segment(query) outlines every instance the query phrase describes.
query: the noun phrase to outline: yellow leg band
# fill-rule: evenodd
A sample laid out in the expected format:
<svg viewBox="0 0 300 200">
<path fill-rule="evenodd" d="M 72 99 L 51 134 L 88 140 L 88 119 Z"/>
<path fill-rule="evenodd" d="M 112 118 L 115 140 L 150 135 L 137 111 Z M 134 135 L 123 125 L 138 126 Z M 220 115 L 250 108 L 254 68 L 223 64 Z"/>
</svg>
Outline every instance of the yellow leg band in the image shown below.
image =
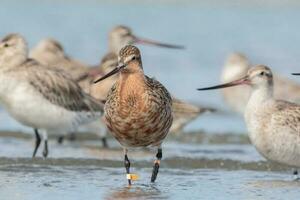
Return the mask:
<svg viewBox="0 0 300 200">
<path fill-rule="evenodd" d="M 126 178 L 129 180 L 133 180 L 134 181 L 139 179 L 139 176 L 136 174 L 126 174 Z"/>
</svg>

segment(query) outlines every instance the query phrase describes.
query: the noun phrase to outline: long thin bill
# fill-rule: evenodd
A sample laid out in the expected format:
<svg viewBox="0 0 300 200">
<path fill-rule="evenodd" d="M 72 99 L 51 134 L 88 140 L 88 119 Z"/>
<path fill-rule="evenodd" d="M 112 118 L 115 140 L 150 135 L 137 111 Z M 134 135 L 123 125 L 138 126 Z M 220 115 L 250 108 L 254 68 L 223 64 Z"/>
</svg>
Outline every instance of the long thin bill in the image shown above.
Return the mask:
<svg viewBox="0 0 300 200">
<path fill-rule="evenodd" d="M 163 43 L 156 41 L 148 39 L 141 38 L 135 37 L 135 42 L 140 44 L 151 45 L 161 47 L 167 48 L 180 49 L 185 49 L 185 47 L 181 45 L 170 44 L 164 43 Z"/>
<path fill-rule="evenodd" d="M 114 69 L 102 77 L 95 81 L 93 82 L 96 83 L 97 83 L 113 75 L 117 73 L 123 68 L 126 66 L 124 65 L 120 65 L 122 66 L 119 66 Z"/>
<path fill-rule="evenodd" d="M 201 91 L 204 90 L 209 90 L 218 89 L 230 87 L 239 85 L 244 84 L 248 84 L 250 83 L 248 77 L 246 77 L 248 76 L 244 77 L 240 79 L 227 83 L 219 85 L 213 86 L 212 87 L 198 88 L 197 90 Z"/>
<path fill-rule="evenodd" d="M 300 73 L 292 73 L 292 75 L 300 75 Z"/>
</svg>

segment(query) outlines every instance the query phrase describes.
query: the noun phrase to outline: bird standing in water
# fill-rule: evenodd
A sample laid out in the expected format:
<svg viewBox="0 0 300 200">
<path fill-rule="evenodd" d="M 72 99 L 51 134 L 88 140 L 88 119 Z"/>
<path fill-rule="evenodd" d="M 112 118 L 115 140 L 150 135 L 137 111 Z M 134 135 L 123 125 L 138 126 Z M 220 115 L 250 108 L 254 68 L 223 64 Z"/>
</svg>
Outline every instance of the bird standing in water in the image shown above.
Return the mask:
<svg viewBox="0 0 300 200">
<path fill-rule="evenodd" d="M 151 179 L 151 183 L 155 181 L 158 173 L 161 157 L 162 159 L 162 142 L 167 135 L 172 124 L 172 99 L 166 88 L 159 82 L 144 75 L 140 52 L 138 48 L 132 45 L 128 45 L 120 50 L 118 66 L 113 70 L 96 81 L 94 82 L 96 83 L 105 79 L 117 73 L 120 73 L 118 79 L 109 92 L 107 98 L 104 108 L 105 115 L 104 116 L 107 127 L 124 148 L 124 161 L 129 185 L 131 185 L 130 162 L 127 154 L 128 148 L 152 146 L 157 148 L 156 159 L 154 163 Z"/>
<path fill-rule="evenodd" d="M 9 34 L 0 41 L 0 104 L 9 112 L 11 116 L 24 125 L 31 127 L 35 130 L 36 140 L 33 156 L 34 158 L 43 139 L 44 145 L 43 157 L 47 157 L 48 153 L 48 134 L 57 132 L 66 133 L 76 130 L 79 125 L 93 121 L 103 115 L 103 105 L 94 98 L 83 92 L 79 85 L 65 74 L 58 70 L 45 66 L 34 60 L 28 58 L 28 47 L 24 38 L 18 34 Z M 41 140 L 39 132 L 43 133 Z"/>
<path fill-rule="evenodd" d="M 206 90 L 230 87 L 240 85 L 250 85 L 252 91 L 245 110 L 244 116 L 251 142 L 255 146 L 259 153 L 269 160 L 287 165 L 293 167 L 300 167 L 300 105 L 286 101 L 274 99 L 273 95 L 274 91 L 273 86 L 273 75 L 271 71 L 267 66 L 259 65 L 249 69 L 247 74 L 243 77 L 237 80 L 224 84 L 206 88 L 201 88 L 197 90 Z"/>
</svg>

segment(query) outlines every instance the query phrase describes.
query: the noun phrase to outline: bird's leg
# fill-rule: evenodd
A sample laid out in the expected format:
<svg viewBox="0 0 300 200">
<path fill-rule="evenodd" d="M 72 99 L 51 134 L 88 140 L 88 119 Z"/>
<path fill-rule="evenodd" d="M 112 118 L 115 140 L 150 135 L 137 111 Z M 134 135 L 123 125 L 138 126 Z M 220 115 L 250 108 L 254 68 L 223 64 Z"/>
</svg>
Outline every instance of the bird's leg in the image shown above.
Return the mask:
<svg viewBox="0 0 300 200">
<path fill-rule="evenodd" d="M 300 180 L 299 176 L 298 175 L 298 170 L 297 169 L 293 169 L 294 180 Z"/>
<path fill-rule="evenodd" d="M 45 159 L 48 155 L 48 151 L 49 153 L 48 148 L 48 136 L 46 131 L 44 131 L 43 133 L 44 147 L 43 152 L 43 156 Z"/>
<path fill-rule="evenodd" d="M 293 170 L 293 175 L 298 175 L 298 170 L 296 169 Z"/>
<path fill-rule="evenodd" d="M 101 124 L 102 122 L 102 125 L 100 131 L 101 131 L 100 133 L 103 147 L 105 148 L 109 148 L 108 147 L 107 139 L 108 131 L 105 125 L 104 125 L 105 123 L 103 117 L 100 121 Z"/>
<path fill-rule="evenodd" d="M 57 139 L 58 144 L 62 144 L 64 140 L 64 136 L 59 136 Z"/>
<path fill-rule="evenodd" d="M 46 158 L 47 158 L 49 150 L 48 152 L 48 140 L 44 140 L 44 144 L 43 157 Z"/>
<path fill-rule="evenodd" d="M 107 139 L 105 136 L 101 138 L 102 144 L 104 148 L 108 148 Z"/>
<path fill-rule="evenodd" d="M 69 140 L 71 141 L 75 141 L 76 139 L 76 133 L 75 132 L 71 132 L 69 136 Z"/>
<path fill-rule="evenodd" d="M 65 139 L 68 139 L 70 141 L 75 141 L 76 139 L 76 133 L 75 132 L 71 132 L 68 136 L 67 134 L 68 137 L 67 137 L 63 135 L 58 137 L 57 143 L 58 142 L 60 144 L 62 144 Z"/>
<path fill-rule="evenodd" d="M 34 129 L 35 134 L 36 138 L 35 142 L 35 146 L 32 157 L 34 158 L 36 155 L 38 149 L 40 145 L 41 139 L 39 133 L 37 129 Z"/>
<path fill-rule="evenodd" d="M 131 182 L 130 167 L 130 162 L 127 155 L 128 150 L 125 148 L 124 151 L 124 165 L 126 169 L 126 174 L 129 186 L 130 184 L 131 186 Z"/>
<path fill-rule="evenodd" d="M 154 164 L 151 178 L 151 182 L 155 182 L 155 181 L 157 177 L 157 175 L 159 171 L 159 167 L 162 156 L 162 148 L 160 147 L 159 146 L 156 156 L 157 159 L 154 162 Z"/>
</svg>

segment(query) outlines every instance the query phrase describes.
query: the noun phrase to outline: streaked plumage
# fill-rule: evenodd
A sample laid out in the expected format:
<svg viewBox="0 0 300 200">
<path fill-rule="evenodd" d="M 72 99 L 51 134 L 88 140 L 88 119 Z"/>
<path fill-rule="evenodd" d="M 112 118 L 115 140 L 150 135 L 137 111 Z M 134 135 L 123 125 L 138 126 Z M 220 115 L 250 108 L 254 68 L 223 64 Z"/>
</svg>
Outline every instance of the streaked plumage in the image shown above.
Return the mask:
<svg viewBox="0 0 300 200">
<path fill-rule="evenodd" d="M 13 117 L 24 125 L 31 127 L 35 129 L 41 129 L 44 133 L 44 139 L 47 143 L 47 131 L 58 131 L 64 133 L 75 130 L 81 124 L 92 121 L 101 116 L 103 111 L 103 105 L 87 94 L 83 92 L 79 85 L 62 72 L 54 68 L 44 66 L 32 59 L 28 59 L 28 48 L 25 39 L 21 36 L 17 34 L 10 34 L 1 41 L 0 46 L 0 102 L 4 107 Z"/>
<path fill-rule="evenodd" d="M 181 133 L 186 125 L 197 118 L 200 115 L 207 112 L 214 112 L 215 109 L 192 104 L 181 100 L 174 97 L 172 97 L 173 101 L 172 107 L 173 115 L 173 122 L 171 127 L 170 132 L 175 133 Z M 102 68 L 96 69 L 96 68 L 90 71 L 90 75 L 83 81 L 92 82 L 102 76 L 112 70 L 117 66 L 117 57 L 115 57 L 115 54 L 108 54 L 104 58 L 101 63 Z M 89 92 L 89 94 L 96 98 L 100 100 L 105 100 L 107 96 L 110 89 L 117 80 L 119 78 L 115 75 L 114 75 L 102 81 L 101 84 L 92 84 L 89 88 L 89 90 L 84 90 Z"/>
<path fill-rule="evenodd" d="M 112 134 L 120 143 L 125 149 L 125 166 L 128 175 L 130 164 L 127 155 L 127 148 L 132 147 L 141 147 L 154 146 L 158 148 L 158 153 L 151 180 L 153 182 L 155 181 L 161 157 L 161 144 L 168 133 L 172 123 L 172 99 L 169 93 L 164 86 L 154 79 L 152 79 L 144 75 L 140 53 L 137 47 L 127 45 L 119 52 L 119 67 L 113 70 L 102 78 L 97 81 L 97 82 L 115 74 L 116 73 L 120 72 L 118 79 L 109 92 L 104 108 L 105 112 L 104 118 L 107 125 Z M 129 184 L 131 184 L 131 179 L 128 178 Z"/>
<path fill-rule="evenodd" d="M 146 76 L 144 77 L 130 77 L 125 81 L 117 81 L 109 92 L 105 106 L 105 119 L 109 129 L 117 140 L 125 147 L 145 147 L 150 145 L 155 146 L 159 146 L 166 136 L 172 123 L 171 104 L 172 100 L 167 91 L 159 82 Z M 134 81 L 138 78 L 143 78 L 144 80 Z M 138 84 L 142 84 L 142 83 L 146 85 L 139 86 Z"/>
</svg>

